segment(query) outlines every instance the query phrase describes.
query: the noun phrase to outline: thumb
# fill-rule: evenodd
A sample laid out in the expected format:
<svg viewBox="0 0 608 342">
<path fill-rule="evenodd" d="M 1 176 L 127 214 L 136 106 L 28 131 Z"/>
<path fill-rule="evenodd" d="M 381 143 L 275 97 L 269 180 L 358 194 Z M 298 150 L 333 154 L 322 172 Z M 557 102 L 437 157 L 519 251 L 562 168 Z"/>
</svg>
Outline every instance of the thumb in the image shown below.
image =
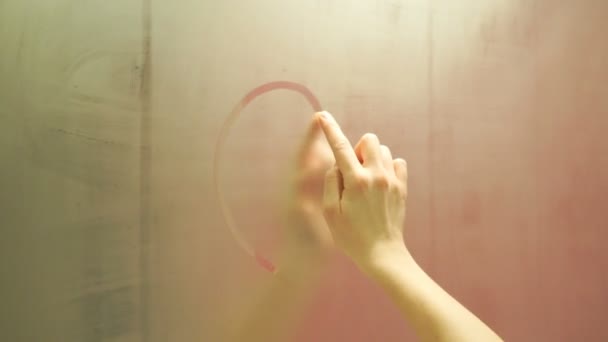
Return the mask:
<svg viewBox="0 0 608 342">
<path fill-rule="evenodd" d="M 335 166 L 328 170 L 325 177 L 324 192 L 323 202 L 324 208 L 324 212 L 328 221 L 336 215 L 340 213 L 340 205 L 341 189 L 340 185 L 341 177 L 340 172 L 337 166 Z"/>
</svg>

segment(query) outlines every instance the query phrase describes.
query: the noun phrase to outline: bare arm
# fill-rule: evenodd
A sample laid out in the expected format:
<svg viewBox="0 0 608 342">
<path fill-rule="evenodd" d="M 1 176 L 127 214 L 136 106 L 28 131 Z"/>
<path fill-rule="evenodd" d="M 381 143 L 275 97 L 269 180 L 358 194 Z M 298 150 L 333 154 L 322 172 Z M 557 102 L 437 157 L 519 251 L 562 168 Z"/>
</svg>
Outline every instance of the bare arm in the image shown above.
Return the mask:
<svg viewBox="0 0 608 342">
<path fill-rule="evenodd" d="M 423 341 L 502 341 L 497 335 L 477 317 L 446 292 L 421 269 L 406 251 L 394 251 L 378 257 L 374 264 L 367 267 L 366 272 L 382 286 L 393 299 Z"/>
<path fill-rule="evenodd" d="M 365 134 L 353 149 L 336 121 L 328 112 L 318 113 L 318 119 L 335 156 L 337 165 L 326 174 L 324 201 L 324 214 L 335 242 L 365 273 L 380 284 L 393 299 L 423 341 L 502 341 L 493 331 L 440 287 L 417 265 L 407 249 L 403 237 L 402 228 L 404 223 L 407 188 L 407 165 L 403 159 L 393 159 L 389 148 L 381 144 L 374 134 Z"/>
<path fill-rule="evenodd" d="M 227 326 L 228 334 L 227 340 L 231 342 L 277 342 L 287 340 L 289 334 L 298 323 L 307 306 L 314 294 L 320 273 L 316 269 L 295 275 L 277 274 L 259 296 L 253 306 L 245 312 L 243 317 L 234 321 L 226 322 L 231 326 Z M 317 266 L 310 265 L 313 269 Z"/>
<path fill-rule="evenodd" d="M 252 307 L 239 314 L 243 317 L 229 323 L 227 340 L 235 342 L 264 342 L 285 341 L 298 322 L 314 295 L 325 265 L 331 244 L 331 235 L 323 216 L 322 195 L 325 173 L 334 162 L 333 155 L 316 121 L 311 118 L 310 125 L 295 161 L 293 169 L 293 178 L 282 212 L 285 238 L 283 254 L 280 260 L 279 271 L 269 282 L 256 299 Z"/>
</svg>

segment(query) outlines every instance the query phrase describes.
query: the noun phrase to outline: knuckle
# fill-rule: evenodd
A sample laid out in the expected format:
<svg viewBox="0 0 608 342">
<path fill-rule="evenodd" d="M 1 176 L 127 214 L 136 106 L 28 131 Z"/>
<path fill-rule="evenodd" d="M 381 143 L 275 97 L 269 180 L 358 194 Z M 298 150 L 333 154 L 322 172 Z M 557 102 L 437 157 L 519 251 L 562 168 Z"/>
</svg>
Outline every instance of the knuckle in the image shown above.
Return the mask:
<svg viewBox="0 0 608 342">
<path fill-rule="evenodd" d="M 407 186 L 404 184 L 400 182 L 397 182 L 393 188 L 395 193 L 399 195 L 401 197 L 405 197 L 407 194 Z"/>
<path fill-rule="evenodd" d="M 395 160 L 394 158 L 394 163 L 405 168 L 407 167 L 407 162 L 402 158 L 396 158 Z"/>
<path fill-rule="evenodd" d="M 346 150 L 348 147 L 348 143 L 343 139 L 339 139 L 335 144 L 335 148 L 340 151 Z"/>
<path fill-rule="evenodd" d="M 366 133 L 361 137 L 362 142 L 367 143 L 378 142 L 379 140 L 376 134 L 372 133 Z"/>
<path fill-rule="evenodd" d="M 358 189 L 365 189 L 369 188 L 370 184 L 370 178 L 366 173 L 362 172 L 356 172 L 358 173 L 354 173 L 352 178 L 355 185 Z"/>
<path fill-rule="evenodd" d="M 390 149 L 385 145 L 381 145 L 380 148 L 380 150 L 382 154 L 383 158 L 386 158 L 389 163 L 392 158 L 392 154 Z"/>
<path fill-rule="evenodd" d="M 386 190 L 390 189 L 392 183 L 390 179 L 386 174 L 382 173 L 376 173 L 372 178 L 372 183 L 375 188 L 380 188 L 378 189 Z"/>
<path fill-rule="evenodd" d="M 400 158 L 396 158 L 398 159 L 394 159 L 394 164 L 395 170 L 398 170 L 399 172 L 400 177 L 407 179 L 408 176 L 407 163 L 404 159 Z"/>
</svg>

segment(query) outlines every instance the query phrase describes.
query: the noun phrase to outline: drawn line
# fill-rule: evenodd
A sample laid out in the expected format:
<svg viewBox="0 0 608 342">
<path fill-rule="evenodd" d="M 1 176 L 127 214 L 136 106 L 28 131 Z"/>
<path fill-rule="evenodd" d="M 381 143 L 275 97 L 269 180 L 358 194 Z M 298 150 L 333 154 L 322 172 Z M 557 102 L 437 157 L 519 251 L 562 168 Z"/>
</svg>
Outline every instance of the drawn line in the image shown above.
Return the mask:
<svg viewBox="0 0 608 342">
<path fill-rule="evenodd" d="M 221 154 L 223 147 L 225 141 L 231 128 L 242 112 L 254 99 L 261 95 L 272 91 L 281 89 L 294 91 L 304 96 L 315 112 L 322 111 L 320 103 L 311 91 L 303 85 L 294 82 L 284 81 L 275 81 L 260 85 L 245 95 L 234 108 L 223 124 L 215 147 L 213 177 L 213 181 L 217 198 L 220 204 L 224 220 L 228 227 L 230 232 L 237 243 L 248 255 L 255 259 L 256 263 L 263 268 L 271 273 L 276 274 L 277 268 L 274 263 L 255 250 L 237 227 L 236 223 L 223 194 L 220 184 L 220 176 Z"/>
</svg>

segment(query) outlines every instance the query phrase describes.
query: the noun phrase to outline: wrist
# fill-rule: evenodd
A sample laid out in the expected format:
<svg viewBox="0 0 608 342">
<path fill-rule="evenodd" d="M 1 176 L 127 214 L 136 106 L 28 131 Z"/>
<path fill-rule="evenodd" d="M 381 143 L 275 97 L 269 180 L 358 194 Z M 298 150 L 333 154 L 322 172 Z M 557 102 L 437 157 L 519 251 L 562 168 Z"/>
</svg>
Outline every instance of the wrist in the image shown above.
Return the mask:
<svg viewBox="0 0 608 342">
<path fill-rule="evenodd" d="M 378 247 L 373 250 L 365 262 L 360 263 L 359 267 L 372 278 L 384 277 L 388 274 L 396 272 L 410 271 L 416 268 L 417 264 L 403 243 L 390 243 Z"/>
</svg>

